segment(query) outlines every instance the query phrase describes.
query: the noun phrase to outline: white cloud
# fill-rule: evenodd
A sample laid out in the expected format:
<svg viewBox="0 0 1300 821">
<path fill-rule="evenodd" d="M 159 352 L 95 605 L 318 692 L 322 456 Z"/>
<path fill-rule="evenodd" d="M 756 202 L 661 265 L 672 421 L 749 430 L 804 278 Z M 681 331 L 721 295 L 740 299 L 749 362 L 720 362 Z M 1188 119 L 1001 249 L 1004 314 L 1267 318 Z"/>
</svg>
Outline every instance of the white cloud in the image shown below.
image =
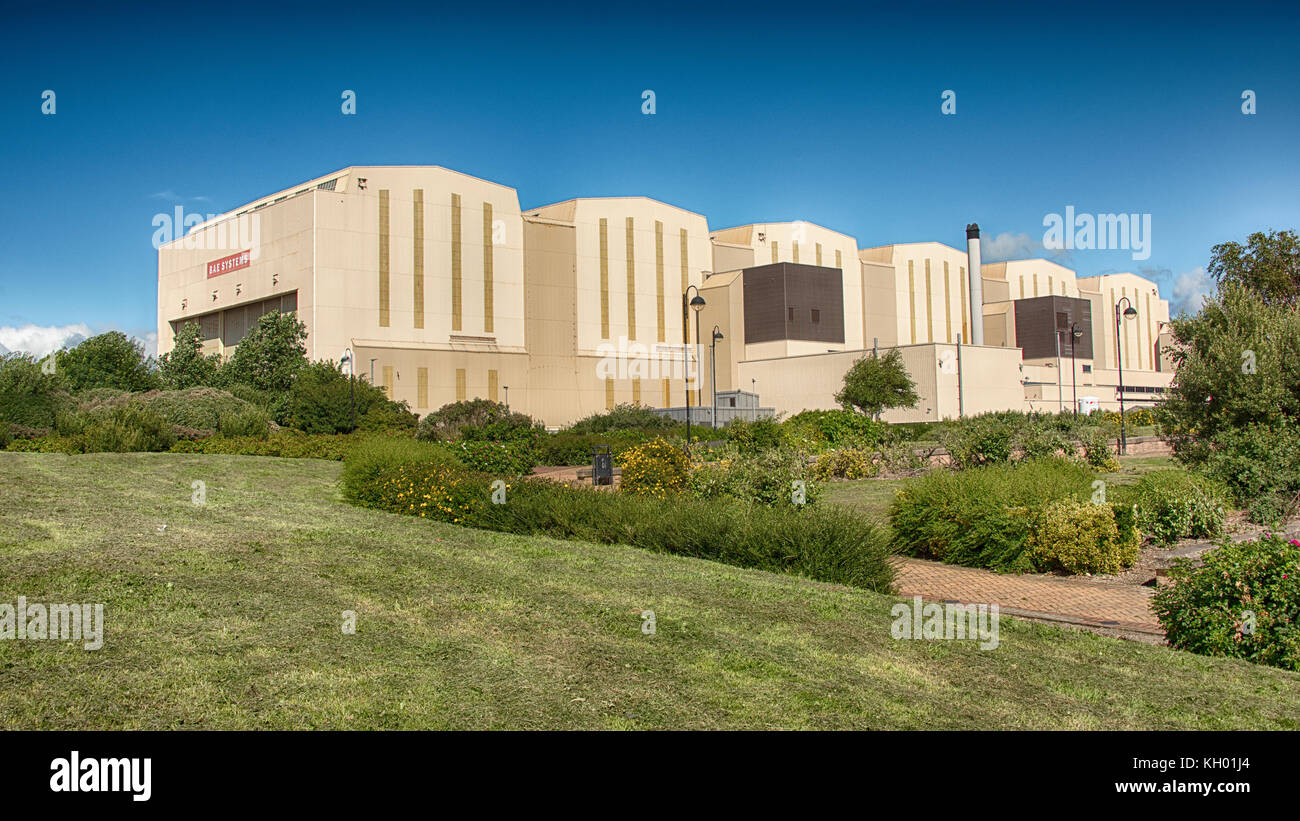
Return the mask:
<svg viewBox="0 0 1300 821">
<path fill-rule="evenodd" d="M 1174 281 L 1171 304 L 1171 312 L 1176 315 L 1184 313 L 1195 314 L 1200 311 L 1204 298 L 1215 291 L 1215 284 L 1202 266 L 1191 271 L 1179 274 Z"/>
<path fill-rule="evenodd" d="M 1045 250 L 1040 242 L 1033 239 L 1026 233 L 1013 234 L 1008 232 L 1003 232 L 990 239 L 981 240 L 981 249 L 982 261 L 989 262 L 996 262 L 1014 259 L 1036 258 L 1045 256 Z"/>
<path fill-rule="evenodd" d="M 20 327 L 0 326 L 0 354 L 8 352 L 26 352 L 39 359 L 57 350 L 75 346 L 87 338 L 116 328 L 103 328 L 94 330 L 84 323 L 59 326 L 40 326 L 29 324 Z M 128 336 L 142 345 L 146 356 L 157 356 L 157 331 L 136 332 L 125 332 Z"/>
<path fill-rule="evenodd" d="M 20 327 L 0 326 L 0 345 L 13 352 L 27 352 L 40 359 L 61 348 L 73 346 L 86 338 L 94 335 L 90 327 L 83 323 L 60 326 L 40 326 L 29 324 Z"/>
</svg>

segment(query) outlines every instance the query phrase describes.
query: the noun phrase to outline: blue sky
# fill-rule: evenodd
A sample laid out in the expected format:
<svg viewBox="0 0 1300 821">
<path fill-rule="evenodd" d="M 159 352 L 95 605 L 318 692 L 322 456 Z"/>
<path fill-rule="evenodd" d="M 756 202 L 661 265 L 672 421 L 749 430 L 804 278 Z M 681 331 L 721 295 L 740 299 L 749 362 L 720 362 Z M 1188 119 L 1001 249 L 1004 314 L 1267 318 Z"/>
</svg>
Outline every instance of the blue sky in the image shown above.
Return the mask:
<svg viewBox="0 0 1300 821">
<path fill-rule="evenodd" d="M 1132 4 L 933 5 L 882 11 L 865 4 L 675 5 L 484 4 L 483 10 L 452 14 L 380 3 L 267 5 L 173 4 L 114 14 L 56 3 L 9 8 L 0 38 L 0 140 L 5 196 L 0 197 L 0 346 L 38 350 L 72 334 L 118 328 L 144 338 L 156 328 L 155 215 L 174 211 L 216 213 L 350 164 L 437 164 L 510 185 L 525 208 L 579 196 L 645 194 L 707 215 L 713 229 L 766 220 L 805 219 L 855 236 L 862 246 L 932 239 L 963 248 L 965 223 L 978 220 L 985 234 L 985 257 L 1050 256 L 1086 275 L 1127 270 L 1148 273 L 1177 306 L 1194 302 L 1212 245 L 1263 229 L 1300 229 L 1300 9 L 1282 1 L 1135 11 Z M 1131 250 L 1054 253 L 1041 248 L 1044 217 L 1073 205 L 1078 212 L 1151 214 L 1151 258 L 1135 261 Z M 343 89 L 357 92 L 357 116 L 339 111 Z M 956 91 L 956 115 L 941 114 L 941 93 Z M 1256 92 L 1257 114 L 1241 113 L 1244 89 Z M 656 113 L 642 114 L 642 90 L 655 91 Z M 45 89 L 56 92 L 55 115 L 40 111 Z"/>
</svg>

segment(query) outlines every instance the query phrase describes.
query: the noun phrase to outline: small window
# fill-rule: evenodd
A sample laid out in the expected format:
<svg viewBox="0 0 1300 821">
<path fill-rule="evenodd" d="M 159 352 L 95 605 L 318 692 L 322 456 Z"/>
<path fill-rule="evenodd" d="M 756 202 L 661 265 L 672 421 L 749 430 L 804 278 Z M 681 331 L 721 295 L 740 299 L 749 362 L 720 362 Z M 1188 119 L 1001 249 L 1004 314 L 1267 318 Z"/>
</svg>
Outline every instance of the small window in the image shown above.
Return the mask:
<svg viewBox="0 0 1300 821">
<path fill-rule="evenodd" d="M 795 307 L 788 307 L 787 311 L 788 315 L 788 321 L 792 323 L 795 319 Z"/>
<path fill-rule="evenodd" d="M 1087 373 L 1092 373 L 1092 366 L 1085 363 L 1082 367 L 1082 372 Z"/>
<path fill-rule="evenodd" d="M 820 311 L 817 309 L 811 309 L 811 322 L 817 325 L 820 321 Z"/>
<path fill-rule="evenodd" d="M 735 407 L 736 405 L 736 399 L 733 397 L 729 399 L 730 407 Z"/>
</svg>

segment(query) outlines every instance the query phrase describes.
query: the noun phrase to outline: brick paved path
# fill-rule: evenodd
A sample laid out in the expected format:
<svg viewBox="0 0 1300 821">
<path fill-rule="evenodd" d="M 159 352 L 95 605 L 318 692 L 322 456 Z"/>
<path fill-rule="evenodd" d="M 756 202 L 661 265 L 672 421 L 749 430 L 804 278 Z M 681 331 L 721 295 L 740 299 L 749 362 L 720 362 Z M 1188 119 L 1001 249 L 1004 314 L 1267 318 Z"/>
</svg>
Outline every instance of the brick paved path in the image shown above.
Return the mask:
<svg viewBox="0 0 1300 821">
<path fill-rule="evenodd" d="M 898 587 L 904 598 L 919 595 L 926 601 L 954 601 L 965 604 L 996 603 L 1002 612 L 1126 634 L 1133 633 L 1151 639 L 1164 637 L 1149 606 L 1154 590 L 1138 585 L 1106 583 L 1039 575 L 1004 575 L 980 569 L 960 567 L 911 558 L 899 557 Z"/>
</svg>

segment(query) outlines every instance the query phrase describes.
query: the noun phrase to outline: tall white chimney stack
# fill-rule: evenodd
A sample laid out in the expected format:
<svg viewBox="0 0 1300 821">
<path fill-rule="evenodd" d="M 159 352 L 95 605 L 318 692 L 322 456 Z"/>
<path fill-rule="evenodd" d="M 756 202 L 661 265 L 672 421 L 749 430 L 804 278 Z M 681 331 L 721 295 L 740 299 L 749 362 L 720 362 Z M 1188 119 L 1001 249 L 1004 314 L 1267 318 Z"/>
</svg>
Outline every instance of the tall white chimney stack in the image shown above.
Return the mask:
<svg viewBox="0 0 1300 821">
<path fill-rule="evenodd" d="M 967 242 L 969 273 L 969 285 L 971 324 L 971 335 L 970 344 L 984 345 L 982 313 L 982 288 L 980 238 L 979 226 L 976 222 L 967 226 Z"/>
</svg>

